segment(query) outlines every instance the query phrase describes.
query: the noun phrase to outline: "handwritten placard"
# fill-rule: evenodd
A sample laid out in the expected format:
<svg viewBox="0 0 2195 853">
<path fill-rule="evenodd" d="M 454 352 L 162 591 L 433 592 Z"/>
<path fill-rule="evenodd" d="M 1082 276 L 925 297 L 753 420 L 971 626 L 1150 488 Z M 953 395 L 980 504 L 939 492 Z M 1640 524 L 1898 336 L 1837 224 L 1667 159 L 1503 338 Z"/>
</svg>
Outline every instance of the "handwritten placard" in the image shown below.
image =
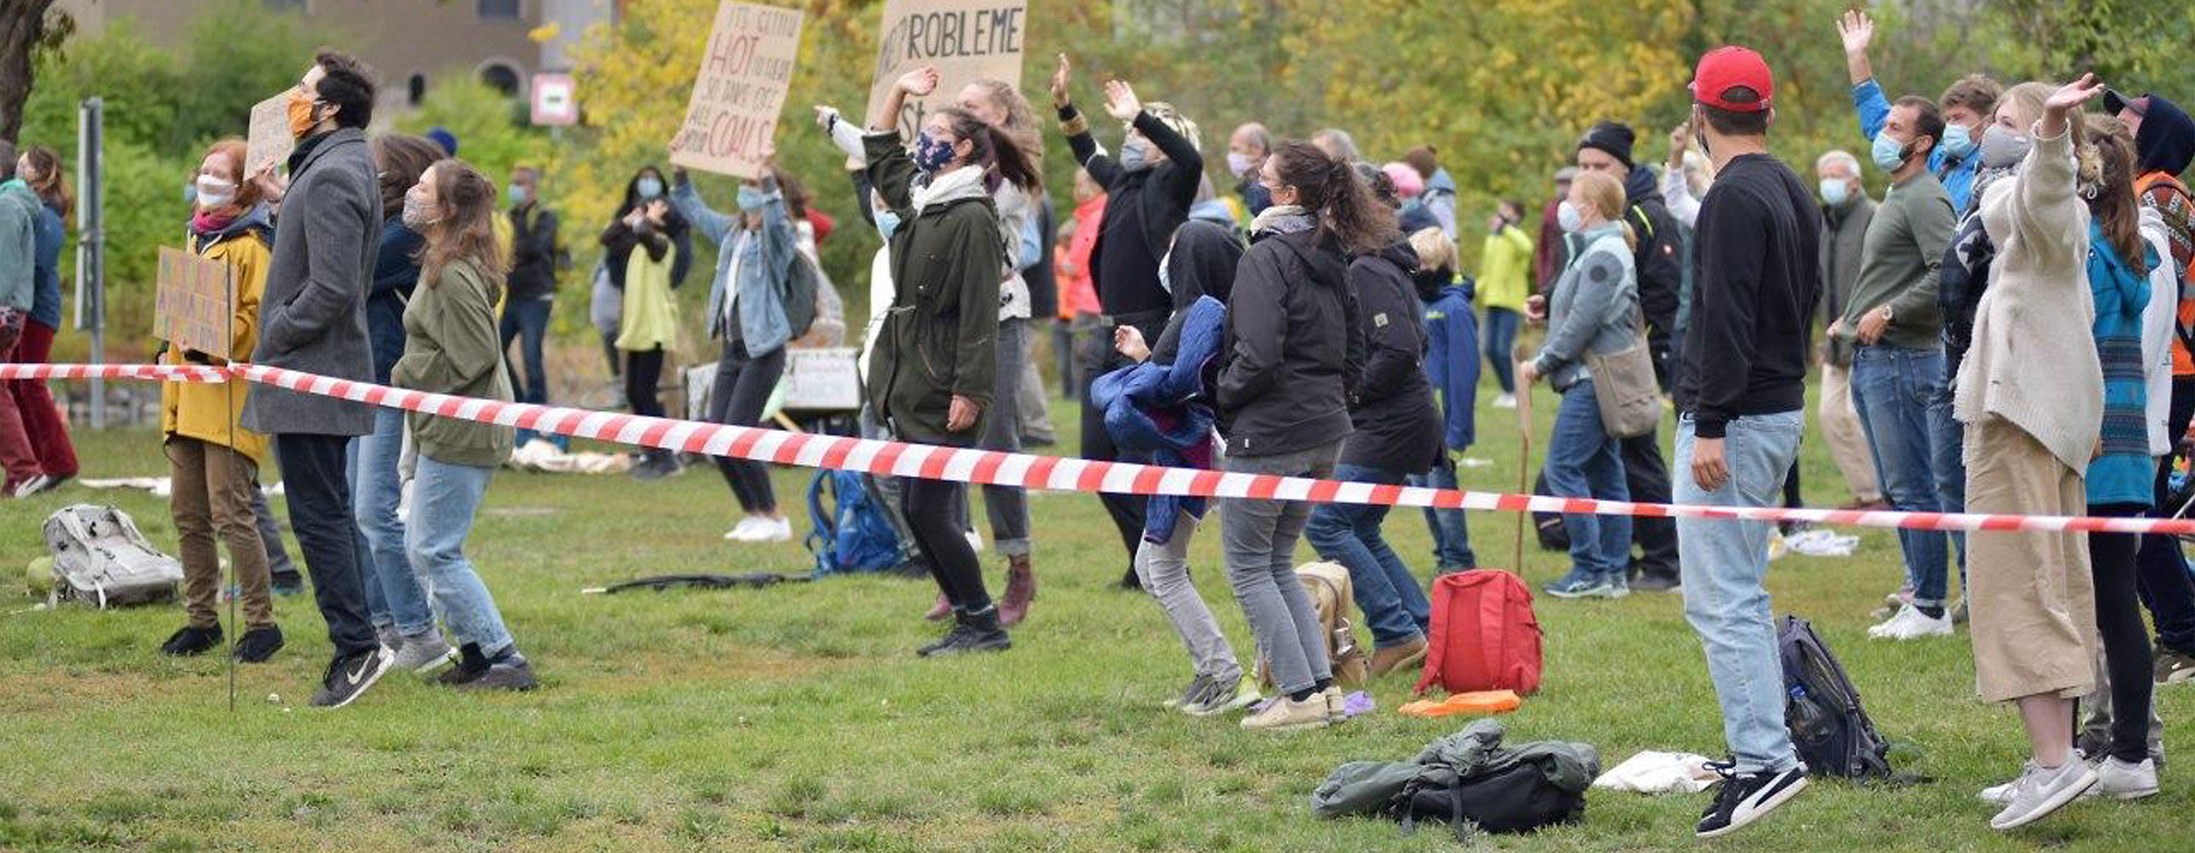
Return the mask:
<svg viewBox="0 0 2195 853">
<path fill-rule="evenodd" d="M 229 269 L 226 264 L 171 247 L 159 247 L 156 295 L 155 334 L 187 351 L 192 350 L 225 360 L 231 358 L 231 326 L 233 312 Z"/>
<path fill-rule="evenodd" d="M 764 148 L 771 138 L 788 92 L 798 49 L 803 14 L 797 10 L 725 0 L 719 8 L 692 92 L 685 122 L 671 143 L 672 164 L 745 178 L 760 176 Z"/>
<path fill-rule="evenodd" d="M 245 170 L 245 177 L 256 175 L 264 167 L 270 164 L 280 165 L 293 152 L 295 141 L 288 128 L 287 103 L 290 93 L 286 91 L 255 104 L 250 113 Z"/>
<path fill-rule="evenodd" d="M 1027 0 L 888 0 L 884 5 L 877 65 L 865 117 L 870 127 L 882 126 L 882 114 L 892 87 L 904 73 L 925 66 L 936 66 L 941 81 L 929 96 L 908 98 L 896 123 L 904 136 L 911 139 L 918 130 L 930 104 L 951 105 L 963 87 L 978 79 L 996 79 L 1019 85 L 1026 39 Z"/>
</svg>

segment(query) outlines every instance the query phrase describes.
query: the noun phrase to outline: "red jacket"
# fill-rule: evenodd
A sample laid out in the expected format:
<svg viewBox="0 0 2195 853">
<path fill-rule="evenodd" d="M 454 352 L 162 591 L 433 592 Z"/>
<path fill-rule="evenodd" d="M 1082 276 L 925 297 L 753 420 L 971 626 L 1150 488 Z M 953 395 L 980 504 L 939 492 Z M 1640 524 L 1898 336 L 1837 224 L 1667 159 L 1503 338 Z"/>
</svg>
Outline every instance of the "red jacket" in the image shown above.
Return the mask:
<svg viewBox="0 0 2195 853">
<path fill-rule="evenodd" d="M 1055 267 L 1061 319 L 1071 319 L 1077 314 L 1099 314 L 1103 311 L 1090 270 L 1090 260 L 1099 235 L 1108 196 L 1101 194 L 1077 206 L 1073 213 L 1075 231 L 1063 253 L 1056 253 Z"/>
</svg>

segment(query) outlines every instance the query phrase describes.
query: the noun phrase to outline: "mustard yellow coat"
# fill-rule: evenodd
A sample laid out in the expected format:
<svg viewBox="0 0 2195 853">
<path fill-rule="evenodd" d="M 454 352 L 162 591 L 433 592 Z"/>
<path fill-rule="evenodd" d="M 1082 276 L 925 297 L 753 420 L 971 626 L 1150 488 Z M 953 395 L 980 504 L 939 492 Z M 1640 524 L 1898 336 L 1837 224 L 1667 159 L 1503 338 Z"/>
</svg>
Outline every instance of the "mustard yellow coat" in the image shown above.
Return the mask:
<svg viewBox="0 0 2195 853">
<path fill-rule="evenodd" d="M 266 436 L 243 428 L 238 424 L 249 388 L 243 381 L 233 379 L 228 383 L 165 382 L 162 390 L 164 438 L 185 437 L 234 448 L 264 467 L 268 444 Z M 259 308 L 272 255 L 265 231 L 251 227 L 209 237 L 192 237 L 191 247 L 198 256 L 223 262 L 234 272 L 236 300 L 232 322 L 231 353 L 250 354 L 257 344 Z M 162 364 L 188 364 L 179 348 L 171 344 L 162 357 Z"/>
</svg>

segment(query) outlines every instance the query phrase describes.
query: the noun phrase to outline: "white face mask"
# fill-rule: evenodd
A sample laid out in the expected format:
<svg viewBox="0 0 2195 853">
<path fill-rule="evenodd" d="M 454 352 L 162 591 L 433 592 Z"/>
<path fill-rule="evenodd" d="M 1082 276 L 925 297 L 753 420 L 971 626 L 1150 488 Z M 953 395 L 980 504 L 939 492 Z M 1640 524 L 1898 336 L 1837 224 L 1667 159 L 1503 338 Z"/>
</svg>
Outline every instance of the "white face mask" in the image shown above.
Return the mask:
<svg viewBox="0 0 2195 853">
<path fill-rule="evenodd" d="M 200 175 L 196 181 L 196 201 L 201 208 L 215 208 L 227 205 L 236 197 L 237 184 L 208 175 Z"/>
<path fill-rule="evenodd" d="M 1565 233 L 1576 233 L 1583 227 L 1582 215 L 1578 208 L 1566 199 L 1558 204 L 1557 217 L 1558 225 Z"/>
</svg>

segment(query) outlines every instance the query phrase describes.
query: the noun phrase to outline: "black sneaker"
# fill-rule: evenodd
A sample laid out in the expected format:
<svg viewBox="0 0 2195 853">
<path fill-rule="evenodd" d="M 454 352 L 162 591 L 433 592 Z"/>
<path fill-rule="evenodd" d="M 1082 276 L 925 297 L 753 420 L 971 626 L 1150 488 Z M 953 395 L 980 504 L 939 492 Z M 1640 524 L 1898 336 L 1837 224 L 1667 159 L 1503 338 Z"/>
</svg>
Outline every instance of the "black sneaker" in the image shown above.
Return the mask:
<svg viewBox="0 0 2195 853">
<path fill-rule="evenodd" d="M 1011 641 L 1006 631 L 1000 623 L 997 609 L 993 606 L 980 614 L 959 616 L 954 631 L 948 634 L 944 641 L 924 656 L 944 656 L 970 652 L 1001 651 L 1011 648 Z"/>
<path fill-rule="evenodd" d="M 1681 591 L 1681 582 L 1676 576 L 1640 573 L 1629 585 L 1631 590 L 1641 592 L 1649 592 L 1653 593 Z"/>
<path fill-rule="evenodd" d="M 491 664 L 487 669 L 476 677 L 459 685 L 460 689 L 471 690 L 498 690 L 518 692 L 530 691 L 538 688 L 538 682 L 526 660 L 515 655 L 508 659 Z"/>
<path fill-rule="evenodd" d="M 1696 833 L 1699 838 L 1714 838 L 1731 833 L 1758 820 L 1806 788 L 1807 780 L 1802 766 L 1778 772 L 1766 771 L 1738 775 L 1731 764 L 1710 763 L 1709 767 L 1724 778 L 1716 787 L 1715 799 L 1697 824 Z"/>
<path fill-rule="evenodd" d="M 271 580 L 271 590 L 275 595 L 286 596 L 301 595 L 305 590 L 305 582 L 302 575 L 293 572 L 274 575 Z"/>
<path fill-rule="evenodd" d="M 475 643 L 466 643 L 459 648 L 459 664 L 447 669 L 435 677 L 435 683 L 444 686 L 463 686 L 485 675 L 492 665 Z"/>
<path fill-rule="evenodd" d="M 270 625 L 248 629 L 246 633 L 240 637 L 233 653 L 236 660 L 243 663 L 262 663 L 269 659 L 285 645 L 285 639 L 278 626 Z"/>
<path fill-rule="evenodd" d="M 160 648 L 161 653 L 172 656 L 196 656 L 221 645 L 223 638 L 222 629 L 218 625 L 208 628 L 186 627 L 175 632 Z"/>
<path fill-rule="evenodd" d="M 321 687 L 310 700 L 309 705 L 333 709 L 349 704 L 373 685 L 391 666 L 393 655 L 387 648 L 377 646 L 370 650 L 335 658 L 329 666 Z"/>
</svg>

